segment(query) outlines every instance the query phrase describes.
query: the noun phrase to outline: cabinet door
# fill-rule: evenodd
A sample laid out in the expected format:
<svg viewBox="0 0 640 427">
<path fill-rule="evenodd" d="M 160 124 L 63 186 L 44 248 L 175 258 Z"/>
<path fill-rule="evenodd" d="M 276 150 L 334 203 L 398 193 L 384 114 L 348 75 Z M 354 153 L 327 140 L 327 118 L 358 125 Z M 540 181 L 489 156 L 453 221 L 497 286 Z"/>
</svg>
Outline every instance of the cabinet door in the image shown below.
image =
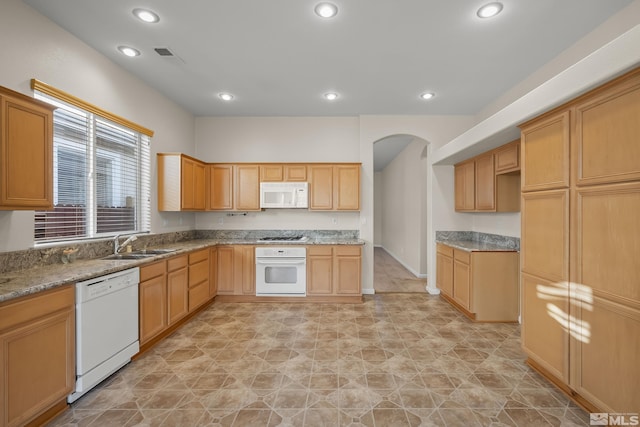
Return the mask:
<svg viewBox="0 0 640 427">
<path fill-rule="evenodd" d="M 640 180 L 640 77 L 636 77 L 630 81 L 620 84 L 586 99 L 575 107 L 575 134 L 573 138 L 572 155 L 574 175 L 578 186 L 606 183 Z"/>
<path fill-rule="evenodd" d="M 467 310 L 471 311 L 471 301 L 470 297 L 471 293 L 471 275 L 470 264 L 461 261 L 457 259 L 454 259 L 453 264 L 454 264 L 453 281 L 453 294 L 454 300 Z"/>
<path fill-rule="evenodd" d="M 209 253 L 210 253 L 209 249 L 202 249 L 189 254 L 188 280 L 189 286 L 189 291 L 188 304 L 190 312 L 205 303 L 209 298 Z"/>
<path fill-rule="evenodd" d="M 259 174 L 259 165 L 236 165 L 236 174 L 235 187 L 236 195 L 235 210 L 260 210 Z"/>
<path fill-rule="evenodd" d="M 495 173 L 498 174 L 507 173 L 520 170 L 520 140 L 517 140 L 495 150 Z"/>
<path fill-rule="evenodd" d="M 307 181 L 307 166 L 304 164 L 289 164 L 284 166 L 284 180 L 291 182 L 293 181 L 298 182 L 303 182 Z"/>
<path fill-rule="evenodd" d="M 167 310 L 168 326 L 173 324 L 188 314 L 189 309 L 188 302 L 188 269 L 184 266 L 183 268 L 167 273 Z"/>
<path fill-rule="evenodd" d="M 0 209 L 51 209 L 53 205 L 53 118 L 52 107 L 46 106 L 19 94 L 15 97 L 1 90 L 0 96 Z"/>
<path fill-rule="evenodd" d="M 334 167 L 334 208 L 337 210 L 360 210 L 360 165 L 338 165 Z"/>
<path fill-rule="evenodd" d="M 436 285 L 444 294 L 448 296 L 453 297 L 453 258 L 445 255 L 441 253 L 437 253 L 436 259 L 437 265 L 437 281 Z"/>
<path fill-rule="evenodd" d="M 235 283 L 234 293 L 237 295 L 255 295 L 255 247 L 250 245 L 238 245 L 233 247 L 234 251 L 233 259 L 234 267 L 233 279 Z"/>
<path fill-rule="evenodd" d="M 495 182 L 494 159 L 493 153 L 491 153 L 478 157 L 475 161 L 475 210 L 482 211 L 495 211 L 496 207 L 495 194 Z"/>
<path fill-rule="evenodd" d="M 193 172 L 194 176 L 193 181 L 194 181 L 193 194 L 194 192 L 193 201 L 193 210 L 205 210 L 206 204 L 206 167 L 203 163 L 195 162 Z"/>
<path fill-rule="evenodd" d="M 184 210 L 191 210 L 195 209 L 195 162 L 187 158 L 181 158 L 181 208 Z"/>
<path fill-rule="evenodd" d="M 531 359 L 560 380 L 568 383 L 569 303 L 569 291 L 565 285 L 523 273 L 522 277 L 522 346 Z"/>
<path fill-rule="evenodd" d="M 283 165 L 279 164 L 269 164 L 267 165 L 260 165 L 260 182 L 279 182 L 284 180 Z"/>
<path fill-rule="evenodd" d="M 233 165 L 207 165 L 207 177 L 209 185 L 207 195 L 207 210 L 229 210 L 233 209 Z"/>
<path fill-rule="evenodd" d="M 139 284 L 139 305 L 140 311 L 139 315 L 140 343 L 142 345 L 163 331 L 168 326 L 167 317 L 167 300 L 166 279 L 165 275 L 161 275 L 148 280 L 144 281 Z"/>
<path fill-rule="evenodd" d="M 309 209 L 314 210 L 333 210 L 333 165 L 310 165 L 308 168 L 310 178 L 309 185 L 310 198 L 309 201 Z"/>
<path fill-rule="evenodd" d="M 311 246 L 307 248 L 307 295 L 330 295 L 333 291 L 332 287 L 333 265 L 332 246 Z"/>
<path fill-rule="evenodd" d="M 75 326 L 74 287 L 69 286 L 32 297 L 0 307 L 0 366 L 2 370 L 0 377 L 0 426 L 20 426 L 24 425 L 65 399 L 75 386 Z"/>
<path fill-rule="evenodd" d="M 217 293 L 220 295 L 234 295 L 234 251 L 233 246 L 219 246 L 217 249 L 217 257 L 218 261 L 217 266 Z"/>
<path fill-rule="evenodd" d="M 522 263 L 522 271 L 531 274 L 550 280 L 561 281 L 567 281 L 569 277 L 569 190 L 555 190 L 523 194 L 522 203 L 521 257 Z"/>
<path fill-rule="evenodd" d="M 334 276 L 335 290 L 336 294 L 361 295 L 361 248 L 358 246 L 334 246 Z"/>
<path fill-rule="evenodd" d="M 570 111 L 565 111 L 525 125 L 521 128 L 522 192 L 560 188 L 568 188 L 569 181 Z"/>
<path fill-rule="evenodd" d="M 455 165 L 454 177 L 455 181 L 455 211 L 471 211 L 475 209 L 475 163 L 472 161 L 461 164 Z"/>
<path fill-rule="evenodd" d="M 638 352 L 640 348 L 640 303 L 633 307 L 609 301 L 592 294 L 586 287 L 578 287 L 577 292 L 572 292 L 572 316 L 575 320 L 571 334 L 570 362 L 571 368 L 571 386 L 579 393 L 602 410 L 607 412 L 622 413 L 636 411 L 640 408 L 640 394 L 639 390 L 640 368 L 638 361 Z"/>
<path fill-rule="evenodd" d="M 209 297 L 210 299 L 216 296 L 217 294 L 218 267 L 218 260 L 217 247 L 211 247 L 210 251 L 209 284 Z"/>
</svg>

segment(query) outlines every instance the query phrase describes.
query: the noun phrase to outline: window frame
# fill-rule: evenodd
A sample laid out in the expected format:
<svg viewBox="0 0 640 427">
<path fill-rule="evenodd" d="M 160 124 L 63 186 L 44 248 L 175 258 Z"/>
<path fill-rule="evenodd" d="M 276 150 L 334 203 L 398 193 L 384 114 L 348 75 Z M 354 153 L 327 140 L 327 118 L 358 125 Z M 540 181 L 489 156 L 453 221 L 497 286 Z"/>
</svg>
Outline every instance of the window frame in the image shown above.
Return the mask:
<svg viewBox="0 0 640 427">
<path fill-rule="evenodd" d="M 38 222 L 34 220 L 34 246 L 39 247 L 109 238 L 119 234 L 146 233 L 150 232 L 151 205 L 150 200 L 151 187 L 150 176 L 151 138 L 154 132 L 121 117 L 117 116 L 67 93 L 32 78 L 31 85 L 37 98 L 55 105 L 61 105 L 71 109 L 77 109 L 83 114 L 87 114 L 87 121 L 86 148 L 85 174 L 89 176 L 85 199 L 84 214 L 73 217 L 86 219 L 83 235 L 38 238 L 37 234 L 44 228 L 38 226 Z M 98 164 L 105 156 L 105 150 L 109 156 L 129 165 L 126 169 L 118 168 L 118 173 L 111 176 L 122 181 L 127 177 L 120 172 L 128 171 L 136 175 L 136 183 L 133 221 L 134 225 L 132 230 L 98 232 L 100 224 L 99 211 L 107 206 L 99 206 L 99 197 L 97 193 L 98 181 Z M 103 138 L 111 125 L 116 133 L 130 134 L 129 142 L 134 149 L 135 155 L 127 158 L 124 148 L 122 153 L 110 152 L 108 148 L 117 148 L 118 139 L 112 147 L 99 145 L 98 140 L 101 133 Z M 59 150 L 73 151 L 73 147 L 55 146 L 54 140 L 54 155 Z M 37 211 L 36 215 L 54 211 L 55 207 L 50 210 Z M 129 207 L 128 200 L 125 204 L 117 203 L 123 207 Z M 124 191 L 126 187 L 121 184 L 117 187 Z M 81 150 L 76 154 L 82 156 Z"/>
</svg>

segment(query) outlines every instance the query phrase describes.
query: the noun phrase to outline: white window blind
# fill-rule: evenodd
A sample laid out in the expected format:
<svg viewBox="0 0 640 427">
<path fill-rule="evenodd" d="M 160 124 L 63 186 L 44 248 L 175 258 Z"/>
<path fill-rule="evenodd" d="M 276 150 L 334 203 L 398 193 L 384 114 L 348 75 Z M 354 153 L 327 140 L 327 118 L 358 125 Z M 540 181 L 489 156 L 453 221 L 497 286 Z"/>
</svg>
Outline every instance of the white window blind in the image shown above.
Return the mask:
<svg viewBox="0 0 640 427">
<path fill-rule="evenodd" d="M 54 112 L 53 168 L 54 172 L 54 209 L 46 211 L 35 211 L 35 242 L 40 243 L 107 237 L 117 234 L 149 231 L 150 217 L 150 140 L 148 136 L 89 111 L 36 91 L 36 97 L 59 107 Z"/>
</svg>

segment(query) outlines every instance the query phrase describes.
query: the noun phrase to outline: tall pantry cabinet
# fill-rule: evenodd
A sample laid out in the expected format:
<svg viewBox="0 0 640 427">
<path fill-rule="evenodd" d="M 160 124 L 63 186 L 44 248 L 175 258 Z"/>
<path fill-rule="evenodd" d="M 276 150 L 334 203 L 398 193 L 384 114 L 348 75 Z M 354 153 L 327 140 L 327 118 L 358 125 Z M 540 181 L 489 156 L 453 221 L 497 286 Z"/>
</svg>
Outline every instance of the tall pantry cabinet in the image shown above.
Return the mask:
<svg viewBox="0 0 640 427">
<path fill-rule="evenodd" d="M 521 237 L 522 293 L 522 342 L 530 363 L 592 412 L 636 412 L 640 406 L 640 366 L 637 362 L 640 346 L 640 213 L 640 68 L 629 73 L 521 126 L 522 160 L 522 233 Z"/>
</svg>

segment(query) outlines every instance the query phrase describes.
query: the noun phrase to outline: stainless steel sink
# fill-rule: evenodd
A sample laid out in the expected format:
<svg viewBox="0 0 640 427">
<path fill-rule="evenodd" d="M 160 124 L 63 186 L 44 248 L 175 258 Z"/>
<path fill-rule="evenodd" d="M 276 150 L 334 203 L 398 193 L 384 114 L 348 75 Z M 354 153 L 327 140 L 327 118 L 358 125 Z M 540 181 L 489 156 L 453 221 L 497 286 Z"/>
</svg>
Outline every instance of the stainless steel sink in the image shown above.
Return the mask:
<svg viewBox="0 0 640 427">
<path fill-rule="evenodd" d="M 155 254 L 130 253 L 129 253 L 125 253 L 121 254 L 116 254 L 110 255 L 106 257 L 101 258 L 101 259 L 106 260 L 129 260 L 142 259 L 154 256 Z"/>
<path fill-rule="evenodd" d="M 147 249 L 145 250 L 141 250 L 132 252 L 132 254 L 155 255 L 158 255 L 170 253 L 174 252 L 178 249 Z"/>
</svg>

